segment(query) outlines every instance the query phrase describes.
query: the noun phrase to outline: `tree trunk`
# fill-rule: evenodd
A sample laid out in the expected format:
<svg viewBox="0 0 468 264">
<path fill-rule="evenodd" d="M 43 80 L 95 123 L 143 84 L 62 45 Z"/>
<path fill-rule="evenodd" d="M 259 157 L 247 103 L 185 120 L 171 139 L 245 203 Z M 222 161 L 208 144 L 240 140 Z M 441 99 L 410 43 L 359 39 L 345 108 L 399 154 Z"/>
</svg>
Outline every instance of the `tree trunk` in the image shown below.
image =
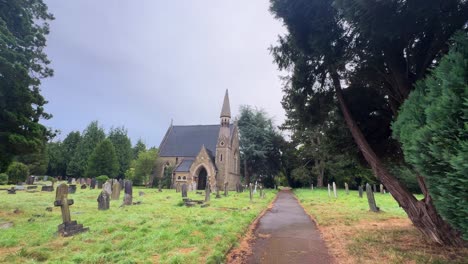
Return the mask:
<svg viewBox="0 0 468 264">
<path fill-rule="evenodd" d="M 418 177 L 419 184 L 425 194 L 425 198 L 419 202 L 396 178 L 385 167 L 368 143 L 359 127 L 358 127 L 347 106 L 342 92 L 340 80 L 338 73 L 333 70 L 330 72 L 338 101 L 348 127 L 355 141 L 364 157 L 371 167 L 374 173 L 387 188 L 394 198 L 405 211 L 416 228 L 432 241 L 441 245 L 461 247 L 465 244 L 459 232 L 456 231 L 441 218 L 434 206 L 427 191 L 423 177 Z"/>
</svg>

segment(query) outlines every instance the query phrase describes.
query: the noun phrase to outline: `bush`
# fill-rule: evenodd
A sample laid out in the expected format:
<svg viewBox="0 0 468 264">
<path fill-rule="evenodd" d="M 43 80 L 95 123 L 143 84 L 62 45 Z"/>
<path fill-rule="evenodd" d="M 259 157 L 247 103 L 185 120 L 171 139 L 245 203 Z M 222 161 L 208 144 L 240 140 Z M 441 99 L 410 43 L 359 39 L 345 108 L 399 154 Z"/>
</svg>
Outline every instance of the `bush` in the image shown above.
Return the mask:
<svg viewBox="0 0 468 264">
<path fill-rule="evenodd" d="M 102 183 L 105 183 L 108 179 L 109 181 L 109 177 L 106 175 L 101 175 L 97 177 L 96 176 L 96 180 Z"/>
<path fill-rule="evenodd" d="M 9 166 L 7 170 L 7 173 L 9 177 L 9 182 L 15 184 L 25 181 L 29 174 L 29 171 L 28 166 L 20 162 L 12 162 Z"/>
<path fill-rule="evenodd" d="M 0 173 L 0 185 L 4 185 L 8 183 L 8 175 L 5 173 Z"/>
</svg>

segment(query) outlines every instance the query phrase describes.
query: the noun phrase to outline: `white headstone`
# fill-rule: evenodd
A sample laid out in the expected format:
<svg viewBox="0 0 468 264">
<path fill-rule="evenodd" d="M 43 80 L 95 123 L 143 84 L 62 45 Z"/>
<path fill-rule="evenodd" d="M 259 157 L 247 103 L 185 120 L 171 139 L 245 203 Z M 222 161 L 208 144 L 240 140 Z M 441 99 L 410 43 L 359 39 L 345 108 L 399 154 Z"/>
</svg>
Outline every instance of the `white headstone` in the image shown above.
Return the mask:
<svg viewBox="0 0 468 264">
<path fill-rule="evenodd" d="M 335 182 L 331 183 L 333 184 L 333 190 L 335 198 L 337 197 L 337 193 L 336 186 Z"/>
<path fill-rule="evenodd" d="M 328 184 L 328 196 L 331 197 L 331 193 L 330 184 Z"/>
</svg>

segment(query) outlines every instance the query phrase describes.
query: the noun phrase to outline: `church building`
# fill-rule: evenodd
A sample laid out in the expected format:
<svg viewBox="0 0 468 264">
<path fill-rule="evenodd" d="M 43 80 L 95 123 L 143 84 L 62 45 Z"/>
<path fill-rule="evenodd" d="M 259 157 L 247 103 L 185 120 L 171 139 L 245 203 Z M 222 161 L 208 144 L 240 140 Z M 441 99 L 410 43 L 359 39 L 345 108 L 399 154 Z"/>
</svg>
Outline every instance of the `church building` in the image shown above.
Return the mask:
<svg viewBox="0 0 468 264">
<path fill-rule="evenodd" d="M 214 125 L 187 125 L 181 126 L 171 125 L 168 129 L 165 136 L 160 145 L 159 150 L 159 156 L 156 168 L 156 177 L 161 177 L 172 170 L 172 187 L 186 183 L 191 190 L 204 190 L 208 183 L 213 191 L 216 185 L 221 189 L 227 182 L 229 190 L 234 190 L 237 184 L 240 183 L 240 167 L 239 138 L 237 122 L 231 123 L 231 115 L 228 91 L 226 90 L 220 116 L 220 124 Z"/>
</svg>

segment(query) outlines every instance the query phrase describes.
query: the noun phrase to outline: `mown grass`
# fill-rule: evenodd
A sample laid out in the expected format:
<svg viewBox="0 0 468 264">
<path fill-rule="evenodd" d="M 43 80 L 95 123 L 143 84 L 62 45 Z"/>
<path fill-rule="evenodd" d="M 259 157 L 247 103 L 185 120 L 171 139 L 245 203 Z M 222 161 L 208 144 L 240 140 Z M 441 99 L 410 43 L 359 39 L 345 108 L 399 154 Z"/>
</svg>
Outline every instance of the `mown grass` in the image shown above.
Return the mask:
<svg viewBox="0 0 468 264">
<path fill-rule="evenodd" d="M 248 192 L 241 193 L 229 192 L 229 196 L 216 199 L 212 195 L 210 206 L 205 208 L 199 206 L 187 208 L 181 205 L 181 194 L 171 190 L 164 190 L 160 194 L 156 189 L 134 188 L 134 202 L 141 201 L 140 205 L 121 207 L 122 201 L 111 201 L 111 208 L 106 211 L 98 211 L 96 199 L 101 190 L 80 190 L 68 196 L 76 202 L 71 207 L 71 217 L 90 229 L 91 231 L 67 238 L 56 236 L 57 227 L 61 222 L 60 207 L 54 207 L 52 212 L 45 211 L 47 207 L 53 207 L 55 193 L 18 191 L 16 195 L 8 195 L 6 191 L 0 191 L 0 226 L 5 223 L 12 222 L 14 227 L 0 230 L 0 263 L 35 263 L 39 262 L 58 263 L 218 263 L 222 262 L 227 251 L 236 244 L 254 218 L 262 211 L 275 196 L 275 191 L 267 190 L 266 199 L 254 199 L 254 203 L 250 203 Z M 205 196 L 189 191 L 189 198 L 202 200 Z M 138 195 L 139 191 L 145 192 L 143 196 Z"/>
<path fill-rule="evenodd" d="M 365 192 L 363 198 L 359 198 L 357 191 L 351 191 L 347 196 L 345 190 L 338 189 L 337 198 L 328 196 L 328 189 L 295 189 L 295 193 L 305 210 L 315 219 L 331 253 L 335 258 L 337 263 L 465 263 L 468 258 L 468 250 L 442 247 L 426 242 L 423 237 L 411 223 L 404 212 L 390 194 L 375 193 L 376 203 L 382 212 L 376 213 L 370 211 Z"/>
</svg>

